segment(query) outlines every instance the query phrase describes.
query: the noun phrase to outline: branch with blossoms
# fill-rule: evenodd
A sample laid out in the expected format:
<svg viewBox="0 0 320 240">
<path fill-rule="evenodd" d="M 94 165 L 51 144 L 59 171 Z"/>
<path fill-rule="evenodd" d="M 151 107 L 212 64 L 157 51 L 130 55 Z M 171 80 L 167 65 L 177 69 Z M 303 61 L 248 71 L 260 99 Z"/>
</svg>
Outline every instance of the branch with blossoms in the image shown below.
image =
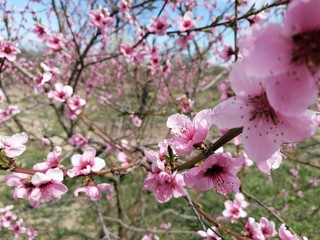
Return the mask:
<svg viewBox="0 0 320 240">
<path fill-rule="evenodd" d="M 102 235 L 106 238 L 128 239 L 138 233 L 145 233 L 142 239 L 160 239 L 155 234 L 165 234 L 165 231 L 151 229 L 150 215 L 167 207 L 186 205 L 177 199 L 165 204 L 173 198 L 187 197 L 188 203 L 197 219 L 197 226 L 186 224 L 192 231 L 171 229 L 171 233 L 186 235 L 197 232 L 197 236 L 208 239 L 223 239 L 229 237 L 240 239 L 269 239 L 277 236 L 281 239 L 300 239 L 300 232 L 285 221 L 283 215 L 273 213 L 261 199 L 246 191 L 248 182 L 244 176 L 248 167 L 254 163 L 263 174 L 271 175 L 279 168 L 289 142 L 296 143 L 308 139 L 314 134 L 319 121 L 314 110 L 318 94 L 319 40 L 318 13 L 319 3 L 315 0 L 276 1 L 258 7 L 245 1 L 229 1 L 221 5 L 214 1 L 146 1 L 117 1 L 107 5 L 101 1 L 85 2 L 53 1 L 49 4 L 32 1 L 20 10 L 21 20 L 16 21 L 17 11 L 6 2 L 0 5 L 5 20 L 0 29 L 7 30 L 0 37 L 1 82 L 0 103 L 4 105 L 0 112 L 0 121 L 5 127 L 0 139 L 0 169 L 10 172 L 4 179 L 8 186 L 14 187 L 13 199 L 28 199 L 31 206 L 37 208 L 53 199 L 60 200 L 73 188 L 73 197 L 79 201 L 80 194 L 93 201 L 106 198 L 116 211 L 112 213 L 95 203 L 95 210 Z M 27 149 L 32 151 L 40 144 L 42 150 L 51 147 L 45 162 L 38 162 L 38 155 L 24 157 L 32 161 L 21 161 L 20 156 Z M 226 208 L 214 210 L 196 204 L 206 198 L 206 194 L 222 199 Z M 210 66 L 218 59 L 231 67 L 228 78 L 218 82 L 209 79 L 227 69 Z M 250 202 L 255 202 L 279 222 L 250 211 Z M 37 54 L 32 54 L 20 47 L 26 40 L 38 50 Z M 289 172 L 295 176 L 292 192 L 298 190 L 297 168 Z M 284 10 L 288 6 L 282 20 L 275 20 L 276 9 Z M 35 11 L 31 2 L 47 8 L 47 12 Z M 317 168 L 316 164 L 306 162 L 297 157 L 295 162 Z M 228 33 L 233 35 L 232 46 L 228 45 Z M 72 153 L 71 159 L 61 154 L 66 150 Z M 106 225 L 105 220 L 118 223 L 115 227 Z M 167 117 L 167 128 L 158 123 Z M 147 196 L 151 192 L 159 206 Z M 318 185 L 315 178 L 307 187 Z M 270 11 L 269 20 L 261 15 Z M 303 186 L 296 196 L 303 197 Z M 206 12 L 203 16 L 195 15 L 201 11 Z M 27 24 L 28 13 L 33 19 Z M 46 26 L 52 20 L 56 25 Z M 213 87 L 219 88 L 220 100 L 217 92 Z M 229 63 L 234 55 L 235 64 Z M 164 227 L 171 228 L 167 222 Z"/>
</svg>

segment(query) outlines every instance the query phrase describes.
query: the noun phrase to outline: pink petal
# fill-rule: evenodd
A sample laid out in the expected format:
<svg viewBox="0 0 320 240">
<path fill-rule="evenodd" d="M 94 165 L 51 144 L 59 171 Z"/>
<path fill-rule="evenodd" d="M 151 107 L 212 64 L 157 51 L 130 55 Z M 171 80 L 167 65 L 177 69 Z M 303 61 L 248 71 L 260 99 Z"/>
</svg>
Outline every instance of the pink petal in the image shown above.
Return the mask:
<svg viewBox="0 0 320 240">
<path fill-rule="evenodd" d="M 268 160 L 274 152 L 280 148 L 282 141 L 280 132 L 278 128 L 271 123 L 266 121 L 253 120 L 249 122 L 250 124 L 246 127 L 244 127 L 242 137 L 242 141 L 245 151 L 249 158 L 256 162 Z"/>
<path fill-rule="evenodd" d="M 63 175 L 63 171 L 61 169 L 57 168 L 53 169 L 51 169 L 47 170 L 46 175 L 52 179 L 53 180 L 57 182 L 62 182 L 64 177 Z"/>
<path fill-rule="evenodd" d="M 251 112 L 252 108 L 249 106 L 247 106 L 246 102 L 237 97 L 232 97 L 226 100 L 227 101 L 222 102 L 215 107 L 213 111 L 214 113 L 214 123 L 220 128 L 228 128 L 226 129 L 245 126 L 249 120 L 251 116 Z"/>
<path fill-rule="evenodd" d="M 94 164 L 91 168 L 91 169 L 93 172 L 97 172 L 104 168 L 106 165 L 106 164 L 105 160 L 102 159 L 98 157 L 97 157 L 95 158 L 94 159 Z"/>
<path fill-rule="evenodd" d="M 48 176 L 42 173 L 38 172 L 36 173 L 32 176 L 32 180 L 31 181 L 33 185 L 37 187 L 43 184 L 47 183 L 51 181 L 51 178 Z"/>
<path fill-rule="evenodd" d="M 282 26 L 272 23 L 270 23 L 262 26 L 261 28 L 258 24 L 251 28 L 252 32 L 248 35 L 244 37 L 239 41 L 240 53 L 243 57 L 243 63 L 244 71 L 248 72 L 250 75 L 258 77 L 269 76 L 275 74 L 283 73 L 287 68 L 290 64 L 291 60 L 292 46 L 293 48 L 291 39 L 284 36 L 284 32 Z"/>
<path fill-rule="evenodd" d="M 293 116 L 297 114 L 302 113 L 306 110 L 308 106 L 315 102 L 317 95 L 317 88 L 314 82 L 314 80 L 306 66 L 296 66 L 285 73 L 272 77 L 267 78 L 264 83 L 266 90 L 268 101 L 273 108 L 275 110 L 283 114 Z"/>
</svg>

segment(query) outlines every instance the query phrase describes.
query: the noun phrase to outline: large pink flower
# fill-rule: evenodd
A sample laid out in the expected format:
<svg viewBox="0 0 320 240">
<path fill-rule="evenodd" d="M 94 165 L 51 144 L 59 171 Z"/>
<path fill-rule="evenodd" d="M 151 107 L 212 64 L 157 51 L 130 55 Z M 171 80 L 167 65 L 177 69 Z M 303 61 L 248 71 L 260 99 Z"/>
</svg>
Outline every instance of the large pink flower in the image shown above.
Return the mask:
<svg viewBox="0 0 320 240">
<path fill-rule="evenodd" d="M 242 156 L 236 159 L 234 159 L 227 154 L 223 153 L 218 153 L 208 157 L 204 162 L 203 166 L 199 167 L 194 167 L 187 171 L 184 175 L 184 179 L 187 186 L 196 190 L 201 191 L 206 191 L 215 188 L 217 192 L 223 194 L 227 194 L 233 192 L 235 193 L 239 191 L 240 184 L 240 180 L 236 175 L 239 171 L 244 161 L 244 157 Z"/>
<path fill-rule="evenodd" d="M 236 95 L 219 104 L 214 110 L 214 122 L 220 128 L 230 128 L 243 127 L 242 142 L 248 157 L 259 164 L 260 163 L 269 159 L 280 147 L 283 141 L 287 141 L 298 142 L 311 136 L 314 132 L 316 126 L 312 112 L 305 109 L 307 105 L 305 99 L 301 99 L 299 104 L 294 95 L 290 96 L 280 93 L 290 90 L 292 84 L 285 87 L 280 84 L 278 92 L 278 97 L 274 99 L 274 92 L 264 83 L 274 81 L 276 86 L 278 77 L 272 78 L 262 79 L 248 75 L 242 68 L 242 62 L 239 62 L 234 65 L 230 75 L 230 79 L 231 85 Z M 281 102 L 275 101 L 275 99 L 283 98 Z M 268 173 L 268 168 L 263 170 Z"/>
<path fill-rule="evenodd" d="M 63 181 L 63 173 L 61 169 L 55 168 L 56 169 L 51 169 L 47 170 L 45 174 L 43 173 L 38 172 L 34 174 L 31 180 L 31 182 L 34 187 L 34 188 L 30 194 L 29 199 L 31 205 L 36 208 L 40 206 L 40 201 L 43 200 L 46 202 L 48 202 L 53 198 L 60 200 L 62 195 L 66 193 L 69 189 L 62 183 Z"/>
<path fill-rule="evenodd" d="M 175 135 L 170 139 L 166 139 L 165 143 L 172 146 L 173 149 L 179 154 L 185 154 L 191 151 L 194 145 L 202 143 L 206 138 L 209 130 L 212 124 L 212 110 L 206 109 L 197 113 L 193 121 L 192 121 L 186 116 L 182 114 L 175 114 L 170 116 L 167 121 L 167 127 L 171 129 L 171 132 Z"/>
<path fill-rule="evenodd" d="M 68 170 L 67 172 L 68 176 L 72 178 L 79 175 L 87 175 L 91 173 L 92 172 L 97 172 L 99 171 L 106 166 L 105 160 L 102 159 L 98 157 L 95 157 L 96 153 L 96 150 L 92 148 L 87 148 L 82 155 L 78 154 L 72 156 L 71 160 L 72 162 L 73 168 Z"/>
</svg>

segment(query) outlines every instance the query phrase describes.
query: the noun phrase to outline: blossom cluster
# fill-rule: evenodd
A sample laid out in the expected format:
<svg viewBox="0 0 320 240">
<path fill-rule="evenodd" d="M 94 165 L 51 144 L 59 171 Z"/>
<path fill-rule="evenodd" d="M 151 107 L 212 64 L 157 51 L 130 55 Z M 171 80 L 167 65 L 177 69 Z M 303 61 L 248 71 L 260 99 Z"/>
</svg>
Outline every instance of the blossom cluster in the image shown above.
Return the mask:
<svg viewBox="0 0 320 240">
<path fill-rule="evenodd" d="M 27 236 L 28 240 L 32 240 L 36 238 L 38 234 L 38 232 L 37 231 L 30 228 L 27 228 L 24 223 L 24 220 L 14 213 L 13 210 L 14 206 L 13 205 L 9 205 L 2 208 L 0 208 L 0 230 L 3 234 L 7 231 L 13 233 L 13 237 L 17 239 L 18 238 L 22 235 L 23 235 Z"/>
</svg>

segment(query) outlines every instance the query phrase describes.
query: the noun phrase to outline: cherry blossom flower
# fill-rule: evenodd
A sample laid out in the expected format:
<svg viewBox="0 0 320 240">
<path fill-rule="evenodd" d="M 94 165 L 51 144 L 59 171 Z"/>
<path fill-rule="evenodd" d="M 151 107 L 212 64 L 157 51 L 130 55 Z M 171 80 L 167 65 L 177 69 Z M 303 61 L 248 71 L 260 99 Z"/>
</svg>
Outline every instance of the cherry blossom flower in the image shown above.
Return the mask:
<svg viewBox="0 0 320 240">
<path fill-rule="evenodd" d="M 245 201 L 244 197 L 241 193 L 237 193 L 236 195 L 235 193 L 235 199 L 234 201 L 228 200 L 225 201 L 224 204 L 226 208 L 222 213 L 223 216 L 222 216 L 217 219 L 224 221 L 231 221 L 232 223 L 238 220 L 247 216 L 247 213 L 243 210 L 248 207 L 249 203 Z"/>
<path fill-rule="evenodd" d="M 229 77 L 231 84 L 236 96 L 230 98 L 216 106 L 214 110 L 214 122 L 220 128 L 230 128 L 243 127 L 243 132 L 241 141 L 248 156 L 251 159 L 264 168 L 269 165 L 266 162 L 279 149 L 283 141 L 288 141 L 297 142 L 309 137 L 314 133 L 315 125 L 314 114 L 310 111 L 306 111 L 306 104 L 300 104 L 305 101 L 299 98 L 300 103 L 290 105 L 291 98 L 282 101 L 282 105 L 273 99 L 273 93 L 269 94 L 269 88 L 265 86 L 265 82 L 272 81 L 272 77 L 264 80 L 249 75 L 243 70 L 241 62 L 237 62 L 233 67 Z M 264 169 L 264 173 L 270 171 L 270 169 Z M 290 91 L 287 86 L 284 91 Z M 294 95 L 292 98 L 296 98 Z"/>
<path fill-rule="evenodd" d="M 260 224 L 256 222 L 255 223 L 255 219 L 251 217 L 249 217 L 247 222 L 245 226 L 246 232 L 247 230 L 247 235 L 250 239 L 255 240 L 265 240 L 265 238 L 261 230 Z"/>
<path fill-rule="evenodd" d="M 139 127 L 141 127 L 142 121 L 139 117 L 138 115 L 134 114 L 130 114 L 130 117 L 134 126 Z"/>
<path fill-rule="evenodd" d="M 69 140 L 69 143 L 76 147 L 81 149 L 82 148 L 89 142 L 90 137 L 88 136 L 84 136 L 78 133 L 77 133 L 73 135 L 72 135 Z"/>
<path fill-rule="evenodd" d="M 9 105 L 8 107 L 4 109 L 0 109 L 0 122 L 3 122 L 8 120 L 15 115 L 21 112 L 20 111 L 18 107 L 19 106 L 13 105 Z"/>
<path fill-rule="evenodd" d="M 24 151 L 25 151 L 26 147 L 24 144 L 26 143 L 28 139 L 28 135 L 26 133 L 22 132 L 23 133 L 17 133 L 10 137 L 2 136 L 0 136 L 0 148 L 4 148 L 6 156 L 10 158 L 14 158 L 21 155 Z"/>
<path fill-rule="evenodd" d="M 15 61 L 16 57 L 16 55 L 20 53 L 21 52 L 16 46 L 16 45 L 10 42 L 4 41 L 2 37 L 0 35 L 0 58 L 7 58 L 10 62 Z"/>
<path fill-rule="evenodd" d="M 164 15 L 158 18 L 156 18 L 152 17 L 151 22 L 152 20 L 152 24 L 151 27 L 148 27 L 149 32 L 154 33 L 161 36 L 165 34 L 167 29 L 168 29 L 170 25 L 167 22 L 168 17 Z"/>
<path fill-rule="evenodd" d="M 216 227 L 212 226 L 212 227 L 207 229 L 207 231 L 199 230 L 196 234 L 201 237 L 206 239 L 207 240 L 221 240 L 221 237 L 218 235 L 217 234 L 218 232 Z"/>
<path fill-rule="evenodd" d="M 228 62 L 235 53 L 235 52 L 232 46 L 228 45 L 225 45 L 222 52 L 219 53 L 221 54 L 219 54 L 222 59 L 226 62 Z"/>
<path fill-rule="evenodd" d="M 5 228 L 9 228 L 17 218 L 17 215 L 11 211 L 7 211 L 1 216 L 0 221 L 0 226 L 4 227 Z"/>
<path fill-rule="evenodd" d="M 102 8 L 104 9 L 97 9 L 90 11 L 89 15 L 90 19 L 90 23 L 96 26 L 103 32 L 104 32 L 106 27 L 112 25 L 113 21 L 114 21 L 109 12 L 107 8 Z"/>
<path fill-rule="evenodd" d="M 203 143 L 207 136 L 210 127 L 212 123 L 212 111 L 208 109 L 205 109 L 196 114 L 193 121 L 192 121 L 186 116 L 182 114 L 175 114 L 170 116 L 167 121 L 167 127 L 171 129 L 171 133 L 175 135 L 170 139 L 166 139 L 165 143 L 172 146 L 173 149 L 179 154 L 185 154 L 191 151 L 194 145 L 198 145 Z"/>
<path fill-rule="evenodd" d="M 48 37 L 48 32 L 47 28 L 43 25 L 40 25 L 42 24 L 36 22 L 35 24 L 35 28 L 32 31 L 32 33 L 36 34 L 39 39 L 39 40 L 43 40 L 47 35 Z"/>
<path fill-rule="evenodd" d="M 285 224 L 282 224 L 279 229 L 279 233 L 278 233 L 281 240 L 299 240 L 299 237 L 298 237 L 294 235 L 288 230 L 286 228 Z"/>
<path fill-rule="evenodd" d="M 65 102 L 66 100 L 70 98 L 73 92 L 73 91 L 72 87 L 67 85 L 65 86 L 61 83 L 57 83 L 55 84 L 55 88 L 54 92 L 52 89 L 48 94 L 48 98 L 52 98 L 57 101 L 61 102 Z"/>
<path fill-rule="evenodd" d="M 181 17 L 177 18 L 176 21 L 179 26 L 179 30 L 181 31 L 185 31 L 190 30 L 196 25 L 196 20 L 193 19 L 193 15 L 192 12 L 189 11 L 184 14 L 183 18 Z"/>
<path fill-rule="evenodd" d="M 6 176 L 5 176 L 4 180 L 5 184 L 12 187 L 16 187 L 13 193 L 13 199 L 25 198 L 29 198 L 30 194 L 34 188 L 35 187 L 31 184 L 31 180 L 29 175 L 20 173 L 13 173 L 15 174 L 10 174 Z"/>
<path fill-rule="evenodd" d="M 23 219 L 19 218 L 21 219 L 17 220 L 14 224 L 9 227 L 9 231 L 10 230 L 14 233 L 14 237 L 17 238 L 19 238 L 20 235 L 26 232 L 26 227 L 25 227 Z"/>
<path fill-rule="evenodd" d="M 165 167 L 164 163 L 159 160 L 153 162 L 152 167 L 152 173 L 149 172 L 144 182 L 144 189 L 154 192 L 155 198 L 159 203 L 163 203 L 169 201 L 173 197 L 177 198 L 186 195 L 186 190 L 182 187 L 186 185 L 185 184 L 182 175 L 176 172 L 172 173 L 172 174 L 165 171 Z"/>
<path fill-rule="evenodd" d="M 131 46 L 123 44 L 120 45 L 120 50 L 128 62 L 132 62 L 133 61 L 135 56 L 136 56 L 136 52 L 135 51 Z"/>
<path fill-rule="evenodd" d="M 78 187 L 74 192 L 74 196 L 77 197 L 78 197 L 79 193 L 83 192 L 90 200 L 95 201 L 100 200 L 102 196 L 101 192 L 102 193 L 104 191 L 110 191 L 112 192 L 114 190 L 112 185 L 105 183 L 101 183 L 103 184 L 98 184 L 97 186 L 93 185 L 84 186 L 82 187 Z"/>
<path fill-rule="evenodd" d="M 93 172 L 97 172 L 99 171 L 106 166 L 105 160 L 102 159 L 98 157 L 95 157 L 96 153 L 96 150 L 92 148 L 87 148 L 82 155 L 78 154 L 72 156 L 71 160 L 73 167 L 74 168 L 67 170 L 67 175 L 72 178 L 79 175 L 87 175 Z"/>
<path fill-rule="evenodd" d="M 243 68 L 245 72 L 248 72 L 255 77 L 272 77 L 265 80 L 264 86 L 269 90 L 269 95 L 273 97 L 269 100 L 273 102 L 274 107 L 277 105 L 285 107 L 291 106 L 291 110 L 298 106 L 296 112 L 306 110 L 304 109 L 315 101 L 317 93 L 317 89 L 314 78 L 312 74 L 317 70 L 316 66 L 320 63 L 320 58 L 316 53 L 320 48 L 317 35 L 319 30 L 315 29 L 309 32 L 305 32 L 295 33 L 294 35 L 286 33 L 292 27 L 288 20 L 284 26 L 273 24 L 264 25 L 263 27 L 258 26 L 254 26 L 249 33 L 239 40 L 240 54 L 244 60 Z M 289 109 L 282 109 L 283 112 Z M 312 67 L 312 71 L 308 70 Z"/>
<path fill-rule="evenodd" d="M 194 103 L 194 101 L 189 98 L 188 97 L 186 94 L 183 94 L 179 96 L 176 100 L 182 103 L 182 105 L 181 112 L 186 113 L 190 112 L 192 107 Z"/>
<path fill-rule="evenodd" d="M 50 152 L 47 157 L 47 161 L 45 162 L 38 163 L 33 166 L 33 169 L 37 171 L 44 172 L 51 168 L 55 168 L 58 167 L 61 156 L 62 151 L 61 147 L 57 146 L 56 146 L 53 151 L 54 152 Z"/>
<path fill-rule="evenodd" d="M 51 80 L 52 76 L 51 70 L 48 66 L 43 63 L 41 63 L 41 73 L 37 74 L 35 80 L 34 79 L 35 85 L 35 92 L 38 93 L 43 92 L 43 85 L 47 82 Z"/>
<path fill-rule="evenodd" d="M 38 231 L 31 229 L 27 228 L 26 230 L 26 234 L 28 238 L 28 240 L 32 240 L 36 238 L 38 235 Z"/>
<path fill-rule="evenodd" d="M 79 109 L 80 109 L 86 104 L 86 100 L 82 98 L 78 95 L 76 95 L 72 96 L 72 97 L 68 99 L 67 103 L 69 108 L 74 111 L 74 110 Z"/>
<path fill-rule="evenodd" d="M 244 161 L 243 155 L 236 159 L 234 159 L 227 154 L 223 153 L 218 153 L 208 157 L 204 162 L 203 166 L 199 167 L 195 167 L 188 170 L 184 175 L 184 179 L 187 186 L 194 189 L 198 191 L 207 191 L 214 188 L 221 194 L 227 194 L 233 192 L 235 193 L 239 191 L 240 184 L 240 180 L 236 175 L 240 170 L 242 166 Z"/>
<path fill-rule="evenodd" d="M 31 182 L 33 184 L 34 188 L 30 194 L 29 199 L 31 206 L 38 208 L 40 205 L 40 201 L 43 200 L 46 202 L 48 202 L 53 198 L 60 200 L 62 195 L 66 193 L 69 189 L 62 183 L 63 181 L 63 173 L 61 169 L 55 168 L 56 169 L 51 169 L 47 170 L 45 174 L 39 172 L 35 173 L 32 177 Z"/>
<path fill-rule="evenodd" d="M 61 50 L 65 47 L 66 42 L 62 35 L 60 34 L 56 34 L 58 35 L 53 35 L 48 38 L 46 42 L 47 47 L 48 47 L 57 52 Z"/>
</svg>

